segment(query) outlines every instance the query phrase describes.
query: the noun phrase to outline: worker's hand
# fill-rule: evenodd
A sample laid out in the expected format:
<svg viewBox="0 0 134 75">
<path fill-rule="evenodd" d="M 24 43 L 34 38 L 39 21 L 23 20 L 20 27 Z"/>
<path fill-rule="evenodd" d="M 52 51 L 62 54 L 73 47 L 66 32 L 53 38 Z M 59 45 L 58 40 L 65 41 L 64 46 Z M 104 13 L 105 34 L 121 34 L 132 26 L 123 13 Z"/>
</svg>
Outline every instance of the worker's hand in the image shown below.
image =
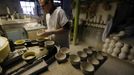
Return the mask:
<svg viewBox="0 0 134 75">
<path fill-rule="evenodd" d="M 50 35 L 52 35 L 52 31 L 43 30 L 40 30 L 37 32 L 37 36 L 41 36 L 48 37 Z"/>
<path fill-rule="evenodd" d="M 46 32 L 44 31 L 46 30 L 42 29 L 38 31 L 37 32 L 37 36 L 41 36 Z"/>
<path fill-rule="evenodd" d="M 43 36 L 48 37 L 46 36 L 52 35 L 52 32 L 51 31 L 47 31 L 43 33 Z"/>
</svg>

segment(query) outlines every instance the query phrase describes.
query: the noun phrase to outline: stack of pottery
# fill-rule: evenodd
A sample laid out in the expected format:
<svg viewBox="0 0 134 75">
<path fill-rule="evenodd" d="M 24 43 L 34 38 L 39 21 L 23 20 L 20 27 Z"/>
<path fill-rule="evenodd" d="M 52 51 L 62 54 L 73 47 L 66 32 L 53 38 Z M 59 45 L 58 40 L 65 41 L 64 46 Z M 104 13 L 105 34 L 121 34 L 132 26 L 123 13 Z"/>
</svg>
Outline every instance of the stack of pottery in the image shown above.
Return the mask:
<svg viewBox="0 0 134 75">
<path fill-rule="evenodd" d="M 104 44 L 103 47 L 102 51 L 107 53 L 113 56 L 117 56 L 120 51 L 120 49 L 122 45 L 122 44 L 119 43 L 120 38 L 124 36 L 125 34 L 125 32 L 124 31 L 120 31 L 120 32 L 115 34 L 111 34 L 109 38 L 106 39 Z M 119 45 L 118 46 L 118 44 L 119 44 Z"/>
<path fill-rule="evenodd" d="M 128 59 L 130 61 L 134 62 L 134 46 L 133 48 L 129 45 L 120 41 L 120 38 L 124 37 L 126 35 L 125 31 L 120 31 L 119 33 L 115 34 L 111 34 L 109 38 L 105 38 L 107 39 L 105 40 L 103 45 L 102 52 L 107 53 L 115 57 L 118 57 L 120 59 Z"/>
<path fill-rule="evenodd" d="M 124 44 L 124 45 L 121 49 L 121 53 L 119 55 L 119 59 L 126 59 L 127 57 L 127 55 L 130 49 L 130 46 L 128 44 Z"/>
<path fill-rule="evenodd" d="M 124 44 L 118 41 L 115 45 L 115 49 L 114 47 L 113 51 L 111 55 L 115 57 L 117 57 L 120 52 L 123 45 Z"/>
<path fill-rule="evenodd" d="M 101 51 L 106 52 L 107 52 L 108 46 L 109 48 L 110 39 L 108 38 L 106 38 L 103 46 L 103 50 Z"/>
<path fill-rule="evenodd" d="M 114 39 L 110 40 L 109 48 L 107 49 L 107 53 L 110 54 L 112 53 L 116 43 L 116 40 L 112 40 Z"/>
</svg>

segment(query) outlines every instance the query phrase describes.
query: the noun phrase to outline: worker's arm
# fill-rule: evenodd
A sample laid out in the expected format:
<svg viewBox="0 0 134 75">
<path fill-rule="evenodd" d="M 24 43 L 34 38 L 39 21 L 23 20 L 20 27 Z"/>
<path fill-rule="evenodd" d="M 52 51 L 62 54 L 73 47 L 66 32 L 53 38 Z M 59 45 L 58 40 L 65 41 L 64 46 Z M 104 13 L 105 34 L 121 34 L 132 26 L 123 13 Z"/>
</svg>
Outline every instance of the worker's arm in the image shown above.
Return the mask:
<svg viewBox="0 0 134 75">
<path fill-rule="evenodd" d="M 53 34 L 62 34 L 64 32 L 68 32 L 70 29 L 70 25 L 68 21 L 63 27 L 53 31 L 49 31 Z"/>
<path fill-rule="evenodd" d="M 46 31 L 45 33 L 45 31 L 42 33 L 37 36 L 48 36 L 54 34 L 62 34 L 64 32 L 68 32 L 70 29 L 70 23 L 68 21 L 63 27 L 53 31 Z"/>
</svg>

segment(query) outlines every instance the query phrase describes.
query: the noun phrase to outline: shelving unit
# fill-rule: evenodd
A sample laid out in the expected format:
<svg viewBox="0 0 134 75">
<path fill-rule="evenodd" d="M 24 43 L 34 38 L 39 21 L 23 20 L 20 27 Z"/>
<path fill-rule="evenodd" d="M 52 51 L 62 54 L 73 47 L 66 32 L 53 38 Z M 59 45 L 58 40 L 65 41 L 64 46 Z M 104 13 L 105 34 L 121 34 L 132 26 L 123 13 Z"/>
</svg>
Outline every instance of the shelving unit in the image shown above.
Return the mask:
<svg viewBox="0 0 134 75">
<path fill-rule="evenodd" d="M 32 22 L 36 22 L 37 21 L 29 18 L 27 19 L 21 19 L 9 20 L 0 20 L 0 25 L 6 25 L 19 24 L 28 23 Z"/>
</svg>

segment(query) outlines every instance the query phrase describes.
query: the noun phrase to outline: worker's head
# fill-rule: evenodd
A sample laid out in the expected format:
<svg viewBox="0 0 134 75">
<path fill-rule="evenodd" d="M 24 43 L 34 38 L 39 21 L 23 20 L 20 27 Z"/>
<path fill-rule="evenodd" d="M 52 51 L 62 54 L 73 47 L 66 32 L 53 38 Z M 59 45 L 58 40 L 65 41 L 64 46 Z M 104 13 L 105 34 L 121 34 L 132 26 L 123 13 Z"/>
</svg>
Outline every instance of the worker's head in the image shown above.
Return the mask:
<svg viewBox="0 0 134 75">
<path fill-rule="evenodd" d="M 40 5 L 46 13 L 49 13 L 53 7 L 53 0 L 39 0 Z"/>
</svg>

